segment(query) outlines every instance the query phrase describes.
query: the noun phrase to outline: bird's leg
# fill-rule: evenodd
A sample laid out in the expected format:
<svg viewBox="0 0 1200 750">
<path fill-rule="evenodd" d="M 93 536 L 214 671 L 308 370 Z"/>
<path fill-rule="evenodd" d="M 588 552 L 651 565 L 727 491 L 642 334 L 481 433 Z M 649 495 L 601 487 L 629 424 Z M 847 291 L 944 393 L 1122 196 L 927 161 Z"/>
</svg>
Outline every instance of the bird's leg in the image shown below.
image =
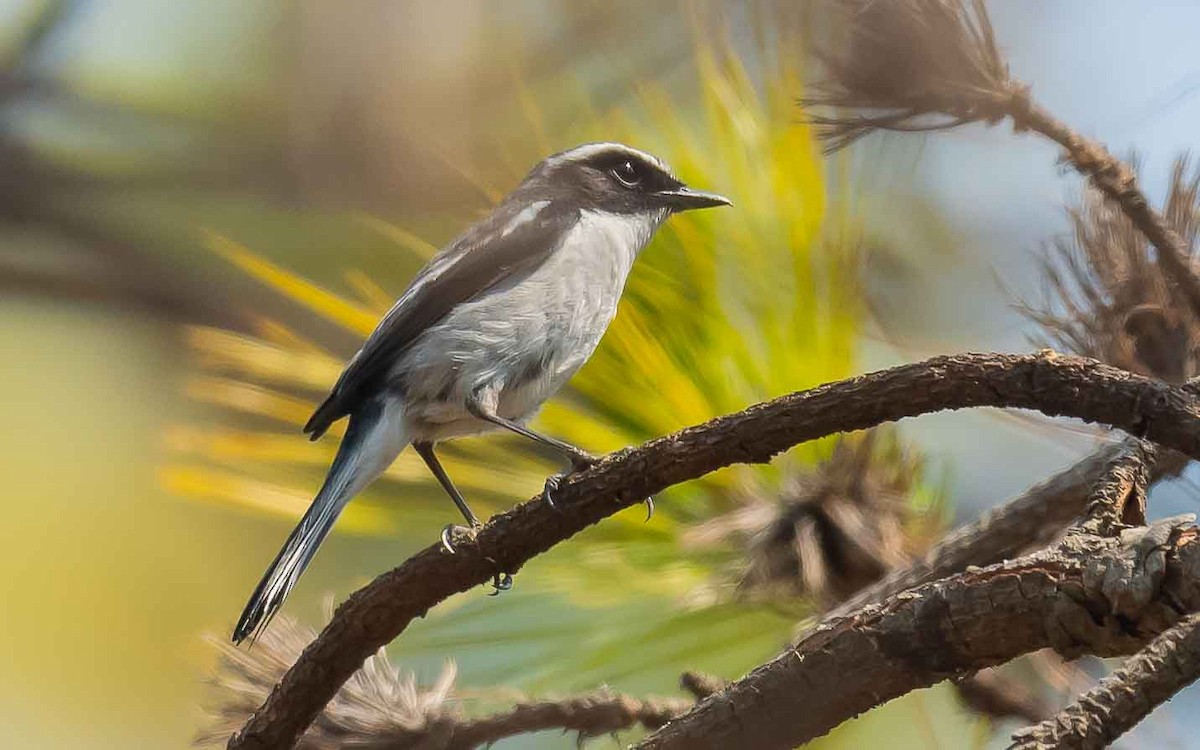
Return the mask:
<svg viewBox="0 0 1200 750">
<path fill-rule="evenodd" d="M 441 541 L 444 549 L 452 555 L 455 551 L 452 544 L 452 538 L 455 533 L 462 533 L 472 536 L 482 524 L 470 509 L 461 493 L 449 478 L 433 450 L 433 444 L 428 442 L 413 443 L 414 448 L 462 513 L 470 525 L 469 528 L 451 524 L 444 528 L 441 535 Z M 493 595 L 512 589 L 513 579 L 511 574 L 497 569 L 492 579 Z M 495 565 L 495 561 L 489 558 L 487 559 Z"/>
<path fill-rule="evenodd" d="M 469 413 L 479 419 L 486 421 L 556 450 L 570 461 L 571 472 L 581 471 L 595 464 L 599 458 L 575 446 L 560 440 L 529 429 L 517 422 L 502 417 L 496 413 L 494 398 L 488 398 L 482 394 L 476 394 L 473 398 L 469 399 L 466 406 Z M 547 478 L 542 495 L 543 500 L 553 509 L 557 510 L 552 496 L 567 473 L 556 473 Z"/>
<path fill-rule="evenodd" d="M 572 473 L 584 470 L 594 465 L 599 458 L 575 446 L 555 438 L 538 433 L 516 422 L 500 416 L 496 413 L 493 399 L 483 398 L 478 394 L 467 401 L 467 410 L 471 415 L 552 448 L 564 455 L 570 461 Z M 558 510 L 553 497 L 567 473 L 554 473 L 547 478 L 542 494 L 542 500 L 553 509 Z M 643 501 L 647 507 L 647 522 L 654 514 L 654 499 L 651 495 Z"/>
<path fill-rule="evenodd" d="M 580 471 L 594 465 L 599 459 L 580 448 L 555 438 L 534 431 L 517 422 L 502 417 L 495 413 L 493 409 L 487 408 L 480 402 L 468 402 L 467 411 L 477 418 L 491 423 L 546 446 L 556 451 L 569 460 L 573 471 Z"/>
<path fill-rule="evenodd" d="M 470 535 L 482 525 L 470 508 L 463 496 L 446 473 L 435 453 L 432 442 L 413 442 L 414 449 L 422 459 L 443 488 L 451 498 L 469 524 L 469 528 L 451 524 L 444 528 L 441 535 L 441 542 L 446 551 L 453 554 L 454 550 L 451 539 L 454 534 L 461 531 Z"/>
</svg>

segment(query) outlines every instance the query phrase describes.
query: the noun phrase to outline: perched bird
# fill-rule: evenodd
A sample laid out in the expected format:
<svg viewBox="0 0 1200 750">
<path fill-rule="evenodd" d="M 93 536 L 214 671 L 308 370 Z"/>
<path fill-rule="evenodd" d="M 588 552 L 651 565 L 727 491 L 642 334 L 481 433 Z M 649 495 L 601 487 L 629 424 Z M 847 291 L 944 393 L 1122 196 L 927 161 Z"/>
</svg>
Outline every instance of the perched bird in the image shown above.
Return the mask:
<svg viewBox="0 0 1200 750">
<path fill-rule="evenodd" d="M 235 644 L 258 631 L 279 608 L 347 503 L 386 470 L 404 448 L 411 444 L 472 527 L 481 525 L 435 456 L 435 444 L 451 438 L 504 428 L 562 453 L 576 470 L 595 461 L 586 451 L 526 428 L 525 422 L 587 362 L 613 318 L 634 260 L 661 224 L 674 212 L 731 204 L 725 197 L 688 188 L 658 158 L 618 143 L 592 143 L 556 154 L 539 163 L 491 213 L 450 243 L 423 268 L 348 365 L 304 429 L 315 441 L 337 420 L 349 416 L 347 431 L 320 491 L 254 591 L 234 631 Z M 549 502 L 558 476 L 549 479 L 544 496 Z M 442 542 L 451 550 L 448 526 Z"/>
</svg>

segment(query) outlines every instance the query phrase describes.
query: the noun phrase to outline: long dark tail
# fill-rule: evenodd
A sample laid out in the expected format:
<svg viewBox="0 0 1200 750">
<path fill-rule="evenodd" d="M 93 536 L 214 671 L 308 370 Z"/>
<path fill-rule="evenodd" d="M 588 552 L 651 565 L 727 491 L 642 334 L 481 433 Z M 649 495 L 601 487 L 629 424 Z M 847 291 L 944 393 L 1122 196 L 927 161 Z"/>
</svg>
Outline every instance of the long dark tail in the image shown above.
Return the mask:
<svg viewBox="0 0 1200 750">
<path fill-rule="evenodd" d="M 232 634 L 233 643 L 239 643 L 249 636 L 257 636 L 279 609 L 348 502 L 387 468 L 406 444 L 397 429 L 398 420 L 385 419 L 382 409 L 372 408 L 351 416 L 347 431 L 320 491 L 255 589 Z"/>
</svg>

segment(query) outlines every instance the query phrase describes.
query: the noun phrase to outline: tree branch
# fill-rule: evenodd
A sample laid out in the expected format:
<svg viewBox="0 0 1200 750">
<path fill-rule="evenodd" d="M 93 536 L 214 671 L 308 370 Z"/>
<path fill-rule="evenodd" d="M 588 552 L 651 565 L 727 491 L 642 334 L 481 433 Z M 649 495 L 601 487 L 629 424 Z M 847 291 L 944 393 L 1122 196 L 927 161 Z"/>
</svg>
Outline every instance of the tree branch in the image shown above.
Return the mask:
<svg viewBox="0 0 1200 750">
<path fill-rule="evenodd" d="M 1104 446 L 1076 463 L 949 534 L 909 567 L 897 570 L 866 587 L 825 615 L 824 621 L 846 616 L 871 603 L 877 602 L 910 588 L 961 572 L 969 566 L 984 566 L 996 563 L 1050 542 L 1085 511 L 1093 488 L 1113 462 L 1128 454 L 1140 441 L 1131 437 L 1121 443 Z"/>
<path fill-rule="evenodd" d="M 1107 747 L 1117 738 L 1132 728 L 1159 705 L 1200 677 L 1200 615 L 1190 615 L 1156 638 L 1144 649 L 1072 704 L 1053 717 L 1014 734 L 1011 750 L 1030 750 L 1052 748 L 1070 748 L 1074 750 L 1096 750 Z"/>
<path fill-rule="evenodd" d="M 433 682 L 419 685 L 415 675 L 392 665 L 381 649 L 341 688 L 300 741 L 302 750 L 467 750 L 526 733 L 556 729 L 576 732 L 581 739 L 641 726 L 651 730 L 691 708 L 695 701 L 721 689 L 725 683 L 703 674 L 683 673 L 681 682 L 695 698 L 639 698 L 602 688 L 585 694 L 530 699 L 510 691 L 485 691 L 468 696 L 456 692 L 456 667 L 448 661 Z M 209 720 L 194 742 L 199 747 L 226 743 L 318 633 L 285 615 L 277 619 L 251 649 L 242 650 L 223 640 L 214 642 L 221 656 L 214 680 L 216 700 L 207 707 Z M 480 705 L 506 701 L 516 705 L 501 712 L 482 716 L 465 708 L 474 698 Z"/>
<path fill-rule="evenodd" d="M 1189 247 L 1160 213 L 1151 207 L 1147 198 L 1138 185 L 1133 170 L 1126 164 L 1112 155 L 1101 143 L 1085 138 L 1023 94 L 1009 98 L 1003 106 L 1017 128 L 1036 132 L 1063 147 L 1065 159 L 1097 189 L 1120 207 L 1122 211 L 1145 236 L 1157 250 L 1157 259 L 1165 274 L 1178 285 L 1195 316 L 1200 319 L 1200 280 L 1191 264 Z"/>
<path fill-rule="evenodd" d="M 680 698 L 641 699 L 602 690 L 595 693 L 563 699 L 518 704 L 511 710 L 485 718 L 457 721 L 451 737 L 443 746 L 446 750 L 471 750 L 516 735 L 554 729 L 579 732 L 580 737 L 597 736 L 640 725 L 648 729 L 655 729 L 691 708 L 693 702 Z"/>
<path fill-rule="evenodd" d="M 1084 653 L 1111 655 L 1130 653 L 1178 619 L 1177 607 L 1192 609 L 1200 603 L 1200 544 L 1190 518 L 1170 519 L 1111 539 L 1080 532 L 1068 536 L 1055 549 L 1017 560 L 970 571 L 905 592 L 812 632 L 772 660 L 637 744 L 638 750 L 700 750 L 725 747 L 790 748 L 817 737 L 850 718 L 905 693 L 1007 661 L 1030 651 L 1051 647 L 1071 657 Z"/>
<path fill-rule="evenodd" d="M 663 489 L 735 463 L 761 463 L 799 443 L 841 431 L 851 431 L 933 411 L 985 406 L 1031 408 L 1053 416 L 1069 416 L 1118 427 L 1194 457 L 1200 457 L 1200 402 L 1186 390 L 1085 359 L 1044 352 L 1034 355 L 965 354 L 930 359 L 788 395 L 606 457 L 594 467 L 563 479 L 558 495 L 559 513 L 535 499 L 499 515 L 479 530 L 474 544 L 463 544 L 455 555 L 446 555 L 435 544 L 352 595 L 228 746 L 233 749 L 290 747 L 362 661 L 438 603 L 491 579 L 498 569 L 514 573 L 528 560 L 613 513 Z"/>
<path fill-rule="evenodd" d="M 919 560 L 880 579 L 822 617 L 823 623 L 835 620 L 907 589 L 961 572 L 972 566 L 984 566 L 997 563 L 1048 543 L 1085 512 L 1100 496 L 1108 497 L 1106 490 L 1115 471 L 1123 477 L 1146 468 L 1138 479 L 1146 484 L 1175 468 L 1178 462 L 1145 461 L 1154 448 L 1133 437 L 1118 444 L 1106 446 L 947 536 Z M 996 717 L 1017 716 L 1032 724 L 1044 720 L 1050 713 L 1034 696 L 989 670 L 959 680 L 955 685 L 970 707 Z M 1139 484 L 1140 518 L 1144 524 L 1144 503 L 1147 487 Z"/>
<path fill-rule="evenodd" d="M 1129 448 L 1111 462 L 1093 489 L 1081 528 L 1098 535 L 1110 536 L 1118 532 L 1122 526 L 1145 526 L 1146 499 L 1152 466 L 1155 462 L 1156 450 L 1152 445 L 1139 440 L 1131 440 Z"/>
</svg>

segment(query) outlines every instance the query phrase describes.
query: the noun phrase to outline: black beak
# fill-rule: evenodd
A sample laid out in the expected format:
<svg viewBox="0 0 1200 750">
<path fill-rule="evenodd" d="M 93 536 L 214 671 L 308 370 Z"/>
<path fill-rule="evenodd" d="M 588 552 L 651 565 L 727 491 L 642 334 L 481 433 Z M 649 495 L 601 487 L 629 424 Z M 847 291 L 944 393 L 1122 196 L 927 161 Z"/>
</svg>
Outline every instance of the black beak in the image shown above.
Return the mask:
<svg viewBox="0 0 1200 750">
<path fill-rule="evenodd" d="M 677 188 L 658 191 L 654 194 L 662 203 L 674 212 L 722 206 L 732 206 L 732 201 L 718 194 L 699 191 L 682 185 Z"/>
</svg>

